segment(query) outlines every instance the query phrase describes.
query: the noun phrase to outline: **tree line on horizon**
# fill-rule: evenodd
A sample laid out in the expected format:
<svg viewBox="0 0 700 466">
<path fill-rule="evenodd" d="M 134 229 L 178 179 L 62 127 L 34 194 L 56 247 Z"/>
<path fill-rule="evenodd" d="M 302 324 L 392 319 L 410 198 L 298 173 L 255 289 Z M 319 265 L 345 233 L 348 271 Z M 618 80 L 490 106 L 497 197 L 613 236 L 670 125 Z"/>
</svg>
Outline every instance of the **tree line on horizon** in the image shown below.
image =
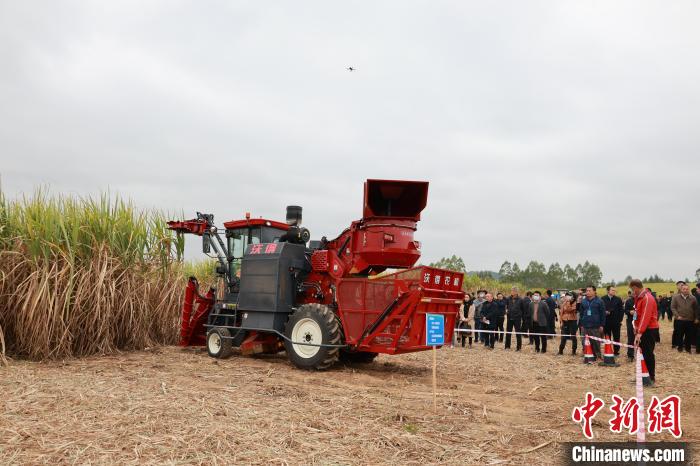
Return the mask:
<svg viewBox="0 0 700 466">
<path fill-rule="evenodd" d="M 519 283 L 529 288 L 573 289 L 583 287 L 593 283 L 596 287 L 606 285 L 620 286 L 628 284 L 633 278 L 630 274 L 623 280 L 602 282 L 603 273 L 598 265 L 589 261 L 573 266 L 566 264 L 562 267 L 558 262 L 552 263 L 547 267 L 544 263 L 534 260 L 529 262 L 523 270 L 517 262 L 504 261 L 498 272 L 486 270 L 468 271 L 462 258 L 455 255 L 450 257 L 444 257 L 436 262 L 429 264 L 429 266 L 462 272 L 470 276 L 474 276 L 483 280 L 493 280 L 511 283 Z M 677 281 L 674 279 L 661 277 L 658 273 L 640 279 L 644 283 L 667 283 Z M 700 268 L 696 271 L 695 279 L 700 281 Z M 686 282 L 690 283 L 689 279 L 685 278 Z"/>
<path fill-rule="evenodd" d="M 533 260 L 522 270 L 517 262 L 506 261 L 501 266 L 499 273 L 503 280 L 520 282 L 529 287 L 542 287 L 564 289 L 571 289 L 589 285 L 600 286 L 603 274 L 599 266 L 589 261 L 573 266 L 566 264 L 562 267 L 557 261 L 546 267 L 544 263 Z"/>
<path fill-rule="evenodd" d="M 568 289 L 581 287 L 590 284 L 597 286 L 601 284 L 603 274 L 599 266 L 589 261 L 573 266 L 567 264 L 562 267 L 557 261 L 546 268 L 544 263 L 534 260 L 529 262 L 525 269 L 521 268 L 517 262 L 504 261 L 498 272 L 484 271 L 467 271 L 464 261 L 461 257 L 454 255 L 450 257 L 445 257 L 436 262 L 429 264 L 430 266 L 452 270 L 474 275 L 482 279 L 492 279 L 504 282 L 515 283 L 520 283 L 529 288 L 551 288 Z"/>
</svg>

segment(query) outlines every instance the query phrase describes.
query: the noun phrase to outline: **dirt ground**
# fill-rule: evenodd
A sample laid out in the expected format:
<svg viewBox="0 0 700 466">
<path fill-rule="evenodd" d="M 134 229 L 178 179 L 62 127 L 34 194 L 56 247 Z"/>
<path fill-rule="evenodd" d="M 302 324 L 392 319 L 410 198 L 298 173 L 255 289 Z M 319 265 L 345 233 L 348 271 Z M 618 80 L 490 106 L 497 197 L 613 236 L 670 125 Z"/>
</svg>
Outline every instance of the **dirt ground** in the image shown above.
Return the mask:
<svg viewBox="0 0 700 466">
<path fill-rule="evenodd" d="M 9 367 L 0 368 L 0 464 L 435 464 L 558 464 L 562 441 L 583 441 L 580 427 L 571 421 L 572 407 L 582 404 L 587 390 L 606 400 L 606 407 L 593 422 L 598 440 L 625 441 L 635 437 L 608 432 L 610 396 L 615 393 L 627 398 L 634 396 L 633 365 L 622 360 L 619 368 L 584 366 L 580 357 L 535 354 L 533 347 L 525 345 L 523 352 L 504 351 L 502 344 L 492 351 L 480 346 L 438 350 L 438 411 L 433 411 L 431 352 L 381 357 L 369 365 L 339 366 L 327 372 L 308 372 L 294 369 L 283 355 L 255 357 L 234 356 L 217 362 L 198 349 L 156 348 L 148 351 L 49 363 L 11 361 Z M 645 397 L 681 395 L 683 440 L 696 444 L 700 439 L 700 355 L 679 354 L 669 346 L 670 324 L 662 323 L 663 346 L 657 350 L 657 387 L 645 390 Z M 672 440 L 670 434 L 650 435 L 650 440 Z"/>
</svg>

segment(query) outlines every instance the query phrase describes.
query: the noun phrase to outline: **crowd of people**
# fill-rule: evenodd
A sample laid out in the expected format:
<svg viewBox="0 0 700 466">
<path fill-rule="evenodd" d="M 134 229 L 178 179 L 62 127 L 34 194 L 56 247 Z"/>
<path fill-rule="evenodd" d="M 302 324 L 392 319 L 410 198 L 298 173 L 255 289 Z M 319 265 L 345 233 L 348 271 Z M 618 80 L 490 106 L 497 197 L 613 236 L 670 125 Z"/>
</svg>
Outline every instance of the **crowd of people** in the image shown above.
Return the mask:
<svg viewBox="0 0 700 466">
<path fill-rule="evenodd" d="M 577 290 L 555 291 L 548 289 L 544 294 L 539 291 L 527 291 L 522 297 L 517 287 L 512 288 L 509 296 L 484 290 L 477 291 L 474 296 L 468 293 L 460 310 L 459 324 L 461 345 L 471 347 L 475 343 L 483 344 L 486 348 L 494 349 L 497 343 L 503 343 L 506 350 L 511 349 L 514 335 L 515 341 L 515 351 L 521 351 L 524 339 L 534 346 L 537 353 L 547 353 L 548 343 L 556 334 L 560 339 L 557 355 L 563 355 L 569 339 L 571 343 L 571 355 L 577 355 L 577 337 L 584 341 L 588 335 L 595 359 L 602 359 L 600 338 L 620 343 L 622 326 L 625 321 L 627 356 L 630 361 L 634 361 L 634 347 L 639 347 L 644 357 L 652 385 L 655 378 L 655 366 L 654 347 L 660 341 L 658 320 L 673 319 L 672 347 L 680 351 L 700 353 L 700 283 L 691 290 L 688 284 L 682 281 L 677 282 L 677 293 L 666 296 L 644 287 L 641 281 L 634 279 L 629 284 L 629 290 L 624 300 L 618 296 L 616 287 L 608 286 L 604 295 L 599 298 L 597 288 L 592 285 Z M 621 346 L 613 345 L 615 357 L 619 355 Z"/>
</svg>

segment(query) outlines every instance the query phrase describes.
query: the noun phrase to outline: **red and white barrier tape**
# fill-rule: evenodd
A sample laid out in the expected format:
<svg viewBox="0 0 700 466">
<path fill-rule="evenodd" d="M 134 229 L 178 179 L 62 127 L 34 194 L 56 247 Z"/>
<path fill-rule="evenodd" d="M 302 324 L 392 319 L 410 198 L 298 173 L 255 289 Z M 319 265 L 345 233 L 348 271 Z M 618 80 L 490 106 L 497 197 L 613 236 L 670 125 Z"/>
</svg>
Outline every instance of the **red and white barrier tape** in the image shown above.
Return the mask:
<svg viewBox="0 0 700 466">
<path fill-rule="evenodd" d="M 570 338 L 579 338 L 575 333 L 574 335 L 568 334 L 535 333 L 533 332 L 519 332 L 513 331 L 511 332 L 494 330 L 472 329 L 454 329 L 455 332 L 460 333 L 496 333 L 498 334 L 503 333 L 506 335 L 511 334 L 516 335 L 537 336 L 565 337 Z M 599 337 L 592 336 L 588 335 L 590 339 L 596 340 L 601 342 L 628 348 L 634 348 L 634 346 Z M 585 338 L 585 335 L 580 336 Z"/>
<path fill-rule="evenodd" d="M 642 357 L 641 349 L 638 348 L 636 352 L 635 363 L 636 375 L 635 373 L 636 396 L 639 406 L 642 407 L 639 411 L 639 423 L 637 433 L 637 443 L 644 443 L 646 439 L 645 438 L 646 428 L 645 430 L 644 403 L 643 382 L 643 378 L 641 365 Z"/>
</svg>

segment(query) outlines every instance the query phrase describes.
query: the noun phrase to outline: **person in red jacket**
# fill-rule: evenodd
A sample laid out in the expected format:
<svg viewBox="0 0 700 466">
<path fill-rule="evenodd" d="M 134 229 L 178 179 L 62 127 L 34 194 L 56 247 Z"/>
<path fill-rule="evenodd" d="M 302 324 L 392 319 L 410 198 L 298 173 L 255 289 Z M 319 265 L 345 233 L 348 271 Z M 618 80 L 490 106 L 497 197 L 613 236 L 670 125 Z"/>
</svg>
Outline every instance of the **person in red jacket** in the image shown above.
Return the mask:
<svg viewBox="0 0 700 466">
<path fill-rule="evenodd" d="M 657 302 L 653 295 L 649 291 L 645 289 L 640 279 L 632 279 L 629 284 L 631 290 L 635 301 L 635 316 L 634 325 L 635 335 L 634 346 L 640 348 L 649 373 L 650 382 L 647 385 L 653 386 L 655 382 L 655 361 L 654 350 L 655 344 L 659 339 L 659 332 Z"/>
</svg>

